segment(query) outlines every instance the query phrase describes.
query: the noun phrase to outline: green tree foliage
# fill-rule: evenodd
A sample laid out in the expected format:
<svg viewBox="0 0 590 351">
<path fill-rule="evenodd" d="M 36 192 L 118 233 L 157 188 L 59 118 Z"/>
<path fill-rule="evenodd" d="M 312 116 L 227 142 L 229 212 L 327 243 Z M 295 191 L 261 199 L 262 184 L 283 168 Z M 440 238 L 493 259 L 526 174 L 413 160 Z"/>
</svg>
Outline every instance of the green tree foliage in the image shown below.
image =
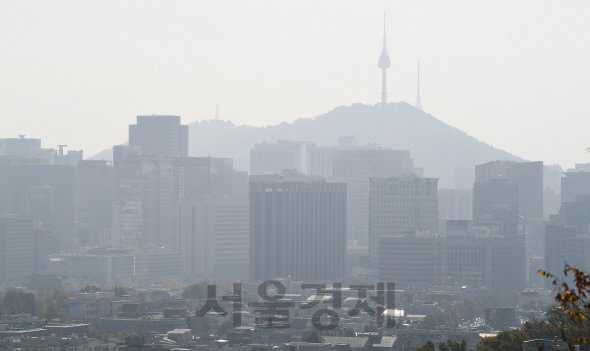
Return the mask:
<svg viewBox="0 0 590 351">
<path fill-rule="evenodd" d="M 3 314 L 26 314 L 37 315 L 37 307 L 34 294 L 25 292 L 21 290 L 12 289 L 8 291 L 3 295 L 2 300 L 3 310 L 4 308 Z"/>
<path fill-rule="evenodd" d="M 156 290 L 148 292 L 148 297 L 152 299 L 162 299 L 169 298 L 170 296 L 170 295 L 167 291 L 163 290 Z"/>
<path fill-rule="evenodd" d="M 435 345 L 432 341 L 428 340 L 422 347 L 418 348 L 417 347 L 417 351 L 435 351 Z"/>
<path fill-rule="evenodd" d="M 507 331 L 501 332 L 497 335 L 493 337 L 488 337 L 484 338 L 478 342 L 476 347 L 476 351 L 521 351 L 523 347 L 523 342 L 532 339 L 525 331 L 519 330 L 514 330 L 512 331 Z"/>
<path fill-rule="evenodd" d="M 61 322 L 65 322 L 69 319 L 68 312 L 68 301 L 70 297 L 70 293 L 56 288 L 54 289 L 39 289 L 35 294 L 38 312 L 43 318 L 50 320 L 57 318 L 59 318 Z"/>
<path fill-rule="evenodd" d="M 126 337 L 135 335 L 137 335 L 132 332 L 121 330 L 114 333 L 109 333 L 104 330 L 90 326 L 90 327 L 87 328 L 86 332 L 87 336 L 91 337 L 92 338 L 104 338 L 102 339 L 111 338 L 116 338 L 120 340 L 126 339 L 124 338 Z"/>
<path fill-rule="evenodd" d="M 123 287 L 119 286 L 115 286 L 112 290 L 115 294 L 115 297 L 119 298 L 120 297 L 128 294 L 127 290 Z"/>
<path fill-rule="evenodd" d="M 438 344 L 438 350 L 443 351 L 467 351 L 467 344 L 465 340 L 462 340 L 461 342 L 450 340 L 449 339 L 446 343 L 442 342 Z M 432 351 L 436 350 L 435 344 L 432 341 L 428 340 L 422 347 L 417 349 L 417 351 Z"/>
<path fill-rule="evenodd" d="M 207 291 L 208 283 L 206 282 L 202 282 L 195 284 L 191 285 L 184 289 L 183 294 L 182 292 L 182 297 L 186 299 L 206 299 L 207 297 Z"/>
<path fill-rule="evenodd" d="M 564 272 L 564 280 L 560 279 L 548 272 L 540 270 L 538 273 L 549 279 L 553 279 L 552 283 L 557 294 L 554 298 L 558 305 L 562 313 L 553 315 L 554 321 L 548 319 L 548 323 L 559 328 L 561 338 L 568 343 L 569 348 L 574 350 L 574 344 L 580 344 L 587 346 L 590 342 L 590 276 L 589 274 L 571 266 L 565 263 Z M 573 281 L 568 284 L 568 280 L 573 278 Z"/>
</svg>

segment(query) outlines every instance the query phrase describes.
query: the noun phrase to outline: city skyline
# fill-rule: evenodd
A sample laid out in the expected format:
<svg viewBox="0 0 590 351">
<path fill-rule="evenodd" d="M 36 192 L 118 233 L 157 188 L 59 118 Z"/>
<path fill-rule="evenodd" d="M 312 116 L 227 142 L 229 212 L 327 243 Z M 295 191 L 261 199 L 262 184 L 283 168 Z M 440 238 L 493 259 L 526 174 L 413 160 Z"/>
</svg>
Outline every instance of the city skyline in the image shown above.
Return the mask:
<svg viewBox="0 0 590 351">
<path fill-rule="evenodd" d="M 217 96 L 225 117 L 238 125 L 267 125 L 314 117 L 342 105 L 379 103 L 380 73 L 375 61 L 381 47 L 383 4 L 322 4 L 278 5 L 260 2 L 253 5 L 201 4 L 180 3 L 174 9 L 153 2 L 147 6 L 131 3 L 117 6 L 82 4 L 75 8 L 63 3 L 42 5 L 2 4 L 3 26 L 9 33 L 19 33 L 1 40 L 7 52 L 0 89 L 7 98 L 0 112 L 9 117 L 2 137 L 24 136 L 43 139 L 45 148 L 65 142 L 73 149 L 84 149 L 87 157 L 125 140 L 125 130 L 116 125 L 129 124 L 137 115 L 154 113 L 181 115 L 185 124 L 215 117 Z M 586 143 L 581 126 L 587 106 L 583 96 L 590 91 L 587 68 L 582 64 L 589 55 L 573 34 L 583 32 L 584 4 L 572 4 L 567 8 L 545 3 L 443 5 L 432 2 L 414 4 L 386 3 L 388 47 L 392 66 L 388 74 L 389 101 L 415 102 L 416 59 L 422 60 L 421 95 L 425 112 L 483 141 L 526 159 L 560 163 L 564 169 L 587 160 Z M 560 22 L 561 26 L 547 26 L 547 17 Z M 87 138 L 88 129 L 101 137 Z"/>
</svg>

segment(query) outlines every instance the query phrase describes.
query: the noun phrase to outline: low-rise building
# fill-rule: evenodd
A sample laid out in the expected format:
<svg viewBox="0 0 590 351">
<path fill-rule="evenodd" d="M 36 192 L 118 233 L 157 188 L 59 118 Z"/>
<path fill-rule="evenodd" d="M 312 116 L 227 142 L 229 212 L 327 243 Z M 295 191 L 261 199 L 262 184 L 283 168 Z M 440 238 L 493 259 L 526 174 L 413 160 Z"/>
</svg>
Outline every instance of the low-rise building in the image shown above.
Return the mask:
<svg viewBox="0 0 590 351">
<path fill-rule="evenodd" d="M 68 300 L 68 314 L 72 317 L 70 318 L 81 320 L 87 323 L 96 323 L 100 318 L 113 316 L 113 303 L 115 299 L 115 292 L 94 292 L 92 293 L 77 293 L 75 297 Z"/>
</svg>

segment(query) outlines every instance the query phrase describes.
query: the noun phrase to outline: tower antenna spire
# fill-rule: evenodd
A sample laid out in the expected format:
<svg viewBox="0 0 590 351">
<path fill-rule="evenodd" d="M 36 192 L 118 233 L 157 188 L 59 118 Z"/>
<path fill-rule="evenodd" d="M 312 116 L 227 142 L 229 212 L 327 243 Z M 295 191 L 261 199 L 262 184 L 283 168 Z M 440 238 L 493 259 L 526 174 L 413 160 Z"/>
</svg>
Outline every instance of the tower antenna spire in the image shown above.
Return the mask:
<svg viewBox="0 0 590 351">
<path fill-rule="evenodd" d="M 421 102 L 420 91 L 420 68 L 419 61 L 418 59 L 417 84 L 417 94 L 415 107 L 419 109 L 419 110 L 423 110 Z"/>
<path fill-rule="evenodd" d="M 386 47 L 386 23 L 385 10 L 384 13 L 384 23 L 383 44 L 383 48 L 378 63 L 378 67 L 382 69 L 382 85 L 381 102 L 382 106 L 385 106 L 387 102 L 386 81 L 386 70 L 391 66 L 390 62 Z"/>
<path fill-rule="evenodd" d="M 216 104 L 216 108 L 215 119 L 218 120 L 220 119 L 219 109 L 218 100 L 217 100 Z"/>
</svg>

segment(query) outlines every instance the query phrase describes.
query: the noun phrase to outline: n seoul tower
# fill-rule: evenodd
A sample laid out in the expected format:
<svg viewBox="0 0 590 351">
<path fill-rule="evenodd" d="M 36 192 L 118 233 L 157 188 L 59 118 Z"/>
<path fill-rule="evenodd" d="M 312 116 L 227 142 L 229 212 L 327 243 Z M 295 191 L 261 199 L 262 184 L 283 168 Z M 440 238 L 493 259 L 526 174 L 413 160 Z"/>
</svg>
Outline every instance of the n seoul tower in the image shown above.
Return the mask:
<svg viewBox="0 0 590 351">
<path fill-rule="evenodd" d="M 382 69 L 382 86 L 381 101 L 382 105 L 386 105 L 387 96 L 386 87 L 386 71 L 390 66 L 390 62 L 386 47 L 386 41 L 385 18 L 385 13 L 384 15 L 384 29 L 383 44 L 383 48 L 378 63 L 378 67 Z"/>
</svg>

